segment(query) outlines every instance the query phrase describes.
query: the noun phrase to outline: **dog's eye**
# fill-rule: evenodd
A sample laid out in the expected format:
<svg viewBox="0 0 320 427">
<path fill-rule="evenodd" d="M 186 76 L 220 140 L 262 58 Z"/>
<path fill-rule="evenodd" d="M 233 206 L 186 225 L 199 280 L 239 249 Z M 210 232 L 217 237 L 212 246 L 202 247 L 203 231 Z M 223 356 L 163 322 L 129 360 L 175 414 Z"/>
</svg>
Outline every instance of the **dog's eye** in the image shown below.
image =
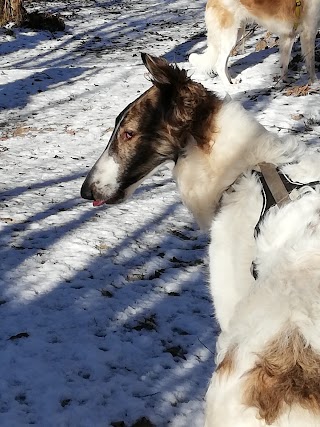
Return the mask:
<svg viewBox="0 0 320 427">
<path fill-rule="evenodd" d="M 133 139 L 132 138 L 134 135 L 135 134 L 131 131 L 125 131 L 124 134 L 124 138 L 127 140 Z"/>
</svg>

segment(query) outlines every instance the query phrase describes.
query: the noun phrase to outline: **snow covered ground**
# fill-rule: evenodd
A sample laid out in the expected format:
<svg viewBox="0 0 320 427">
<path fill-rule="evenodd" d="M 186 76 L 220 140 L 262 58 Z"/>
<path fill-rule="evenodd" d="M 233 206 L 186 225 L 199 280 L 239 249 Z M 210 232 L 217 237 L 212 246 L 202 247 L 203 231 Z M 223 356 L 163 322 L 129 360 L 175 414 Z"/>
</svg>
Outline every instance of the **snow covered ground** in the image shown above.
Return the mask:
<svg viewBox="0 0 320 427">
<path fill-rule="evenodd" d="M 191 216 L 181 203 L 169 170 L 165 168 L 142 186 L 129 201 L 122 205 L 96 208 L 81 199 L 79 193 L 84 177 L 103 150 L 119 112 L 149 86 L 139 52 L 161 55 L 185 68 L 190 68 L 186 60 L 189 53 L 205 47 L 204 1 L 172 0 L 70 0 L 25 2 L 30 12 L 38 2 L 42 10 L 60 12 L 66 23 L 65 33 L 34 32 L 26 29 L 0 30 L 0 427 L 15 427 L 34 425 L 44 427 L 199 427 L 203 425 L 204 395 L 214 366 L 213 355 L 218 327 L 214 321 L 207 285 L 207 236 L 199 231 Z M 318 86 L 311 95 L 302 97 L 286 96 L 287 87 L 276 82 L 274 76 L 279 74 L 279 56 L 276 46 L 256 53 L 254 46 L 265 33 L 259 29 L 246 43 L 246 53 L 231 58 L 231 72 L 243 81 L 230 89 L 230 95 L 239 100 L 269 129 L 281 134 L 294 133 L 302 140 L 312 143 L 320 143 L 320 96 Z M 194 73 L 193 77 L 222 95 L 226 94 L 218 79 Z M 294 84 L 304 84 L 305 78 L 298 63 Z M 319 69 L 319 38 L 317 56 Z"/>
</svg>

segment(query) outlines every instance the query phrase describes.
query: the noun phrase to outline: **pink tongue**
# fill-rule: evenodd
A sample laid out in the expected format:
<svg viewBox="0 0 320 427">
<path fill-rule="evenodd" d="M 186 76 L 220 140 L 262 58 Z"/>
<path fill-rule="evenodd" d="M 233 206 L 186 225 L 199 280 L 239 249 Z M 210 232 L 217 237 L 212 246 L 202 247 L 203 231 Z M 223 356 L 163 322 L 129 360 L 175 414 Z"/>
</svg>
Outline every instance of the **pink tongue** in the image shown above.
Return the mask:
<svg viewBox="0 0 320 427">
<path fill-rule="evenodd" d="M 103 200 L 96 200 L 94 201 L 93 202 L 93 206 L 100 206 L 106 202 Z"/>
</svg>

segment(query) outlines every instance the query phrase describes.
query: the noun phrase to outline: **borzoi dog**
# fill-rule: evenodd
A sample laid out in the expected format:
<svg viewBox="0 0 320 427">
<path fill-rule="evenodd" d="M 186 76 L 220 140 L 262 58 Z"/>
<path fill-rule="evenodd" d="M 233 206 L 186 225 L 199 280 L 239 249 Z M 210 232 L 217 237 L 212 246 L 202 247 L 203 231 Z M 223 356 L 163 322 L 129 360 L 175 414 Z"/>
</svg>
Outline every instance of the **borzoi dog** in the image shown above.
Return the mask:
<svg viewBox="0 0 320 427">
<path fill-rule="evenodd" d="M 202 227 L 211 227 L 210 263 L 211 287 L 216 316 L 222 329 L 217 344 L 217 367 L 207 392 L 206 427 L 260 427 L 268 425 L 280 427 L 320 427 L 320 190 L 317 183 L 320 178 L 320 152 L 292 139 L 281 139 L 269 132 L 236 102 L 222 100 L 188 77 L 185 71 L 169 65 L 165 60 L 143 54 L 143 61 L 151 75 L 153 86 L 132 103 L 117 117 L 114 130 L 106 149 L 89 173 L 81 189 L 82 197 L 93 200 L 95 205 L 106 203 L 117 203 L 126 199 L 142 181 L 166 161 L 175 161 L 174 175 L 183 200 Z"/>
<path fill-rule="evenodd" d="M 281 54 L 280 63 L 282 67 L 282 79 L 286 78 L 293 43 L 297 35 L 300 34 L 302 54 L 305 58 L 307 71 L 311 82 L 316 81 L 315 66 L 315 39 L 320 19 L 320 0 L 208 0 L 206 7 L 205 18 L 207 30 L 207 48 L 203 54 L 191 54 L 189 59 L 191 64 L 200 70 L 207 72 L 216 71 L 225 85 L 232 83 L 227 64 L 230 53 L 237 41 L 241 29 L 247 21 L 255 21 L 270 31 L 280 36 L 280 50 Z"/>
</svg>

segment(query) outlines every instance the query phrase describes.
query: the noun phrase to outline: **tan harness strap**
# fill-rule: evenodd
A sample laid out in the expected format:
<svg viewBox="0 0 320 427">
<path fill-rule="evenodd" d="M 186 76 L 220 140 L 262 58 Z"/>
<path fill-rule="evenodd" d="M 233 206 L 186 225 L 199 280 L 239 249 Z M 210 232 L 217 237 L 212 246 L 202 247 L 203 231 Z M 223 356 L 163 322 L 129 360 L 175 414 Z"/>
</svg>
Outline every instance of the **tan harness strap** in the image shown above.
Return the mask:
<svg viewBox="0 0 320 427">
<path fill-rule="evenodd" d="M 296 31 L 298 27 L 300 21 L 301 13 L 301 0 L 297 0 L 295 1 L 296 5 L 295 10 L 296 20 L 294 24 L 294 30 Z"/>
<path fill-rule="evenodd" d="M 288 192 L 277 171 L 275 166 L 273 164 L 262 162 L 264 163 L 259 163 L 260 169 L 263 176 L 276 202 L 279 207 L 287 203 L 291 200 Z"/>
</svg>

